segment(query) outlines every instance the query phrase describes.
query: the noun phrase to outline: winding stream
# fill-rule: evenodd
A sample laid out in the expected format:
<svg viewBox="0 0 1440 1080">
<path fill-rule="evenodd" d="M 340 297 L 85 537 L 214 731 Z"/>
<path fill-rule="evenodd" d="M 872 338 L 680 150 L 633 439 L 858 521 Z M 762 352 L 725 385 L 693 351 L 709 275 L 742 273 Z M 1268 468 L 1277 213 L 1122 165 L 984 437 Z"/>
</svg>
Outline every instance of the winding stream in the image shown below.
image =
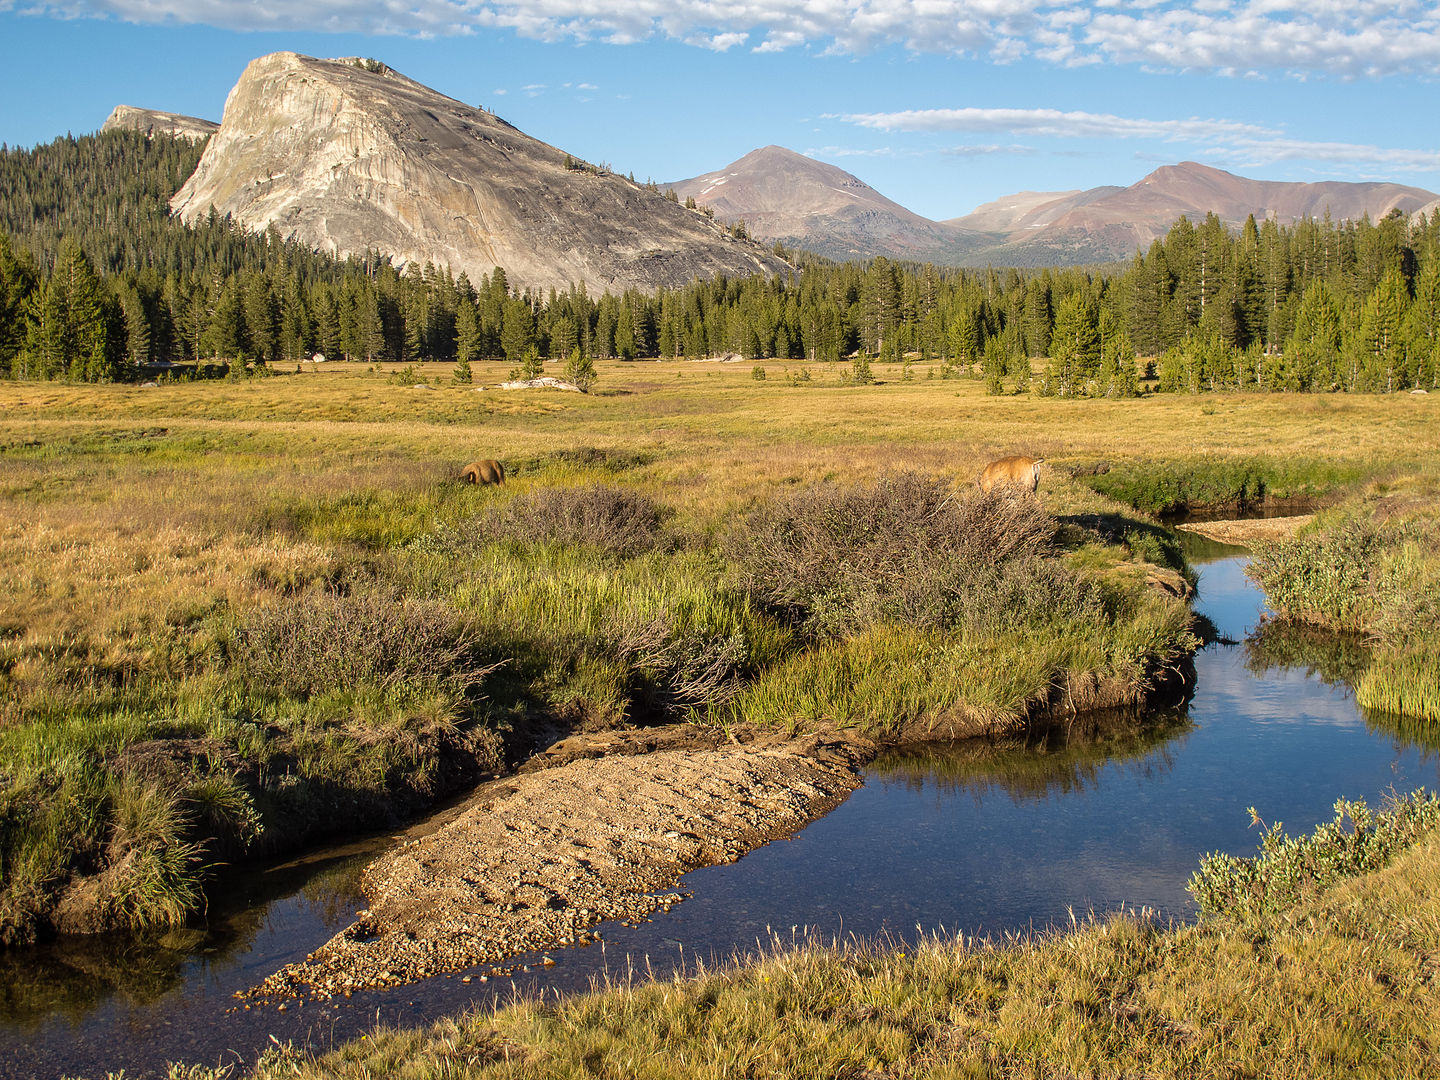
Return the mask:
<svg viewBox="0 0 1440 1080">
<path fill-rule="evenodd" d="M 248 1063 L 273 1040 L 322 1049 L 385 1024 L 413 1024 L 522 992 L 562 993 L 585 989 L 596 975 L 668 970 L 695 957 L 724 958 L 809 927 L 821 933 L 906 938 L 938 930 L 995 935 L 1069 923 L 1070 917 L 1145 906 L 1180 920 L 1194 915 L 1185 884 L 1206 851 L 1252 854 L 1260 836 L 1249 824 L 1248 806 L 1300 833 L 1327 819 L 1338 796 L 1381 800 L 1388 792 L 1440 786 L 1440 739 L 1360 711 L 1341 676 L 1352 659 L 1349 645 L 1330 637 L 1246 645 L 1264 599 L 1246 580 L 1235 548 L 1192 551 L 1201 573 L 1200 609 L 1233 644 L 1211 644 L 1196 657 L 1196 692 L 1187 706 L 1137 721 L 1085 719 L 1012 743 L 973 742 L 898 754 L 871 764 L 864 786 L 833 812 L 788 840 L 756 850 L 736 863 L 693 872 L 680 885 L 693 898 L 637 928 L 603 924 L 604 944 L 552 953 L 557 965 L 466 984 L 459 973 L 389 992 L 364 993 L 335 1002 L 245 1008 L 232 995 L 329 938 L 364 904 L 356 889 L 360 867 L 384 840 L 341 849 L 234 880 L 212 906 L 209 930 L 171 934 L 157 947 L 67 942 L 0 955 L 0 1078 L 99 1077 L 123 1067 L 128 1078 L 163 1074 L 165 1061 Z"/>
</svg>

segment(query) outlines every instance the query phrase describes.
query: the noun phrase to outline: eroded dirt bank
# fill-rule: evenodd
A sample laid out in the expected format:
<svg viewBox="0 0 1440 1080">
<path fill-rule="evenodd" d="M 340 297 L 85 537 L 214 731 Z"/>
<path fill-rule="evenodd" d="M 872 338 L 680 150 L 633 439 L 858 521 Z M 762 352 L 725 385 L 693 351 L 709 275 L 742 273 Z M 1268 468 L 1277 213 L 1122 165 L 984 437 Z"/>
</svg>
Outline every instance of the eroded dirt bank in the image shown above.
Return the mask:
<svg viewBox="0 0 1440 1080">
<path fill-rule="evenodd" d="M 743 745 L 708 739 L 698 747 L 681 732 L 625 745 L 561 744 L 547 758 L 560 763 L 485 784 L 441 827 L 382 856 L 366 870 L 362 887 L 371 906 L 354 923 L 298 964 L 285 967 L 250 992 L 257 998 L 309 994 L 323 997 L 369 987 L 390 986 L 508 958 L 526 951 L 584 943 L 602 920 L 633 921 L 682 898 L 667 891 L 690 869 L 733 860 L 762 843 L 788 835 L 835 806 L 860 784 L 856 767 L 874 748 L 845 737 L 767 738 Z"/>
</svg>

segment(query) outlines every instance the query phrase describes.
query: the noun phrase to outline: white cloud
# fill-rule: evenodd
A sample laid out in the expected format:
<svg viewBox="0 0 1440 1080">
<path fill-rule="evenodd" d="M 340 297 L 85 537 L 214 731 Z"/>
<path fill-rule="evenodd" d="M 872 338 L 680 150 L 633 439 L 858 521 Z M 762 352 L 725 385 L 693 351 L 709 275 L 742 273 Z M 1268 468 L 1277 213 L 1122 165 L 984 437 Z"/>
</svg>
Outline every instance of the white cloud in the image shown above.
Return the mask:
<svg viewBox="0 0 1440 1080">
<path fill-rule="evenodd" d="M 1035 153 L 1035 148 L 1021 144 L 995 144 L 963 144 L 945 148 L 942 152 L 949 155 L 962 156 L 1017 155 L 1026 155 Z"/>
<path fill-rule="evenodd" d="M 1247 164 L 1269 164 L 1285 161 L 1321 161 L 1336 165 L 1382 165 L 1394 170 L 1419 171 L 1440 169 L 1440 150 L 1385 148 L 1372 145 L 1283 139 L 1265 140 L 1240 140 L 1227 151 Z"/>
<path fill-rule="evenodd" d="M 1279 135 L 1279 131 L 1237 121 L 1195 118 L 1175 120 L 1153 120 L 1121 117 L 1116 115 L 1051 109 L 971 108 L 910 110 L 886 113 L 846 114 L 831 117 L 872 129 L 918 132 L 998 132 L 1067 138 L 1157 138 L 1169 141 L 1228 136 Z"/>
<path fill-rule="evenodd" d="M 35 0 L 19 11 L 66 17 L 105 17 L 141 23 L 204 24 L 243 30 L 318 30 L 430 36 L 464 34 L 483 28 L 505 28 L 539 40 L 600 40 L 622 44 L 660 37 L 722 52 L 754 40 L 753 52 L 773 52 L 806 47 L 832 53 L 859 53 L 897 44 L 913 51 L 984 56 L 1002 64 L 1028 55 L 1062 66 L 1123 62 L 1157 70 L 1197 69 L 1222 73 L 1278 72 L 1351 78 L 1407 73 L 1430 77 L 1440 65 L 1440 8 L 1431 0 L 730 0 L 327 0 L 294 0 L 287 4 L 258 4 L 245 0 Z M 0 0 L 0 10 L 17 10 L 15 0 Z"/>
<path fill-rule="evenodd" d="M 1378 147 L 1374 145 L 1294 139 L 1277 129 L 1230 119 L 1197 118 L 1158 120 L 1054 109 L 958 108 L 827 116 L 874 130 L 928 133 L 958 132 L 1002 134 L 1065 139 L 1137 139 L 1169 143 L 1184 142 L 1196 147 L 1195 155 L 1210 160 L 1230 160 L 1252 166 L 1291 161 L 1315 161 L 1337 166 L 1382 166 L 1394 170 L 1419 171 L 1440 169 L 1440 150 Z M 946 147 L 945 154 L 1029 153 L 1034 148 L 1000 144 Z"/>
<path fill-rule="evenodd" d="M 888 147 L 870 149 L 852 148 L 831 145 L 819 148 L 804 149 L 803 154 L 808 157 L 819 158 L 866 157 L 889 157 L 894 156 L 894 151 Z"/>
</svg>

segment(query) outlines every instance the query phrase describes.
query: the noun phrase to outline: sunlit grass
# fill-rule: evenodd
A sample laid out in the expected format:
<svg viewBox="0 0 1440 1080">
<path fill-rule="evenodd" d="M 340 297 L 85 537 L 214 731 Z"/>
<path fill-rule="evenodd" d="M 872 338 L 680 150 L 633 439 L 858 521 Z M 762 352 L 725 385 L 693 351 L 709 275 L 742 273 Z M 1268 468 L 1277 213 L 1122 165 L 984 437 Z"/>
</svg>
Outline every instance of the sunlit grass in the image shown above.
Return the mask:
<svg viewBox="0 0 1440 1080">
<path fill-rule="evenodd" d="M 272 1050 L 254 1070 L 259 1080 L 390 1076 L 415 1080 L 480 1077 L 592 1076 L 664 1078 L 894 1076 L 914 1077 L 1249 1076 L 1300 1078 L 1421 1078 L 1434 1072 L 1434 957 L 1440 948 L 1440 844 L 1431 833 L 1382 868 L 1345 880 L 1260 924 L 1221 918 L 1174 928 L 1140 914 L 1118 914 L 1049 934 L 996 942 L 936 935 L 914 943 L 817 940 L 803 935 L 773 941 L 758 958 L 653 981 L 613 980 L 594 993 L 461 1015 L 420 1030 L 383 1030 L 317 1057 L 296 1049 Z"/>
<path fill-rule="evenodd" d="M 982 385 L 876 365 L 880 386 L 841 386 L 838 367 L 813 364 L 810 382 L 753 381 L 747 365 L 603 362 L 593 395 L 409 388 L 356 364 L 250 381 L 101 386 L 0 382 L 0 767 L 5 776 L 0 934 L 25 936 L 47 918 L 78 867 L 109 867 L 123 852 L 106 853 L 120 807 L 109 783 L 158 769 L 177 819 L 176 844 L 222 843 L 198 807 L 226 805 L 209 785 L 218 773 L 240 785 L 266 827 L 258 843 L 275 849 L 359 820 L 335 808 L 360 804 L 372 818 L 434 797 L 444 761 L 496 768 L 501 736 L 540 719 L 589 727 L 679 717 L 795 728 L 838 723 L 885 735 L 954 723 L 1001 731 L 1060 703 L 1082 707 L 1137 699 L 1150 679 L 1190 648 L 1184 603 L 1146 595 L 1147 561 L 1174 562 L 1154 529 L 1067 473 L 1071 463 L 1241 462 L 1285 452 L 1299 470 L 1337 482 L 1398 475 L 1435 420 L 1420 398 L 1295 399 L 1237 395 L 1208 405 L 1183 397 L 1083 403 L 985 396 Z M 1039 497 L 1063 525 L 1026 611 L 1045 612 L 1051 587 L 1109 599 L 1056 617 L 1015 617 L 1002 597 L 1025 592 L 1017 573 L 1005 591 L 972 595 L 964 632 L 865 620 L 840 639 L 810 640 L 746 587 L 730 540 L 755 510 L 789 491 L 862 485 L 904 470 L 954 483 L 961 494 L 986 460 L 1013 452 L 1047 459 Z M 470 653 L 455 670 L 500 666 L 472 685 L 423 680 L 277 690 L 245 666 L 245 643 L 270 612 L 318 612 L 324 597 L 374 595 L 422 600 L 453 613 Z M 607 550 L 575 537 L 463 530 L 516 498 L 604 482 L 664 508 L 663 535 L 652 550 Z M 460 466 L 480 456 L 501 459 L 510 478 L 503 490 L 457 484 Z M 498 383 L 504 365 L 476 365 L 476 386 Z M 425 365 L 418 374 L 444 386 L 449 368 Z M 140 768 L 130 748 L 159 746 Z"/>
</svg>

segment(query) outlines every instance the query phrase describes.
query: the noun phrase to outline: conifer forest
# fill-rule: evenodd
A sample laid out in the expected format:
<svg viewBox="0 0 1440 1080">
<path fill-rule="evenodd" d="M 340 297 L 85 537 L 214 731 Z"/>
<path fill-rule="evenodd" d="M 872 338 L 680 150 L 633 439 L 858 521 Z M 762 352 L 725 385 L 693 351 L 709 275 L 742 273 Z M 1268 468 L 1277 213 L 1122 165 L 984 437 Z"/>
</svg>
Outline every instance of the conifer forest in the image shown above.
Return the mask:
<svg viewBox="0 0 1440 1080">
<path fill-rule="evenodd" d="M 875 260 L 840 264 L 792 252 L 786 277 L 706 280 L 654 294 L 533 291 L 498 268 L 476 282 L 432 265 L 397 267 L 380 253 L 340 260 L 305 249 L 274 231 L 252 234 L 215 215 L 190 227 L 168 215 L 168 199 L 194 168 L 204 144 L 119 131 L 61 139 L 32 149 L 0 148 L 0 375 L 99 382 L 150 376 L 165 365 L 234 375 L 315 356 L 364 362 L 470 361 L 484 359 L 703 357 L 726 353 L 807 364 L 867 358 L 929 362 L 944 376 L 982 378 L 993 393 L 1126 396 L 1145 388 L 1192 393 L 1227 390 L 1392 392 L 1436 388 L 1440 374 L 1440 212 L 1413 223 L 1397 212 L 1377 221 L 1304 220 L 1290 226 L 1250 219 L 1235 233 L 1212 214 L 1198 224 L 1183 218 L 1132 262 L 1103 268 L 976 271 Z"/>
</svg>

